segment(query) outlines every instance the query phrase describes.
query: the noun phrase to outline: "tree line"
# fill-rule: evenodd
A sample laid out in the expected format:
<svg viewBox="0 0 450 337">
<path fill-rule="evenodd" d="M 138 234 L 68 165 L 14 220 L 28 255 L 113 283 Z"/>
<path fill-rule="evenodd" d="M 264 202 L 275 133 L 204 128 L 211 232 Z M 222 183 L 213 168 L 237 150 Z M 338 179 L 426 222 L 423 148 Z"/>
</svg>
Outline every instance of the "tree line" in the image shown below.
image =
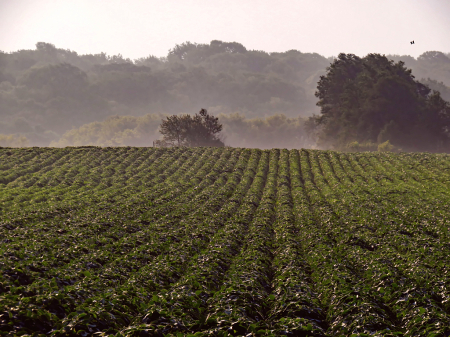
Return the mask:
<svg viewBox="0 0 450 337">
<path fill-rule="evenodd" d="M 250 118 L 262 117 L 282 113 L 290 117 L 310 115 L 316 109 L 314 95 L 315 82 L 331 60 L 319 55 L 294 51 L 276 53 L 248 50 L 241 44 L 213 41 L 209 44 L 184 43 L 174 47 L 166 57 L 159 58 L 152 56 L 131 60 L 119 55 L 109 56 L 105 54 L 80 55 L 74 51 L 61 49 L 49 43 L 38 42 L 35 50 L 21 50 L 11 53 L 0 53 L 0 134 L 13 133 L 27 136 L 31 144 L 43 146 L 58 140 L 67 130 L 116 115 L 142 116 L 148 114 L 189 114 L 203 107 L 216 114 L 240 112 Z"/>
<path fill-rule="evenodd" d="M 105 125 L 120 116 L 143 118 L 147 116 L 185 116 L 203 107 L 214 116 L 220 116 L 221 122 L 227 116 L 235 114 L 245 118 L 246 122 L 231 124 L 237 129 L 241 128 L 250 120 L 277 120 L 281 115 L 288 119 L 301 119 L 301 129 L 307 128 L 311 132 L 300 137 L 305 143 L 298 143 L 297 147 L 305 146 L 314 136 L 322 147 L 338 147 L 348 143 L 352 140 L 360 142 L 378 142 L 378 134 L 385 128 L 379 139 L 390 138 L 391 142 L 403 143 L 390 136 L 403 120 L 391 119 L 382 123 L 375 118 L 355 117 L 354 111 L 343 114 L 346 123 L 358 120 L 357 130 L 368 130 L 364 123 L 372 125 L 369 137 L 362 136 L 351 128 L 328 127 L 329 135 L 324 137 L 326 127 L 333 118 L 324 118 L 320 124 L 310 121 L 304 125 L 303 120 L 313 114 L 324 116 L 322 106 L 316 106 L 317 83 L 328 73 L 327 67 L 340 59 L 331 57 L 327 58 L 315 53 L 305 53 L 295 50 L 279 53 L 249 50 L 239 43 L 214 40 L 209 44 L 183 43 L 170 50 L 166 57 L 159 58 L 152 56 L 131 60 L 119 55 L 94 54 L 80 55 L 74 51 L 57 48 L 53 44 L 38 42 L 35 50 L 21 50 L 10 53 L 0 52 L 0 135 L 11 144 L 28 144 L 32 146 L 44 146 L 67 143 L 67 135 L 72 129 L 76 134 L 80 129 L 92 130 L 92 125 Z M 450 55 L 435 51 L 429 51 L 415 59 L 409 56 L 389 55 L 385 56 L 387 60 L 399 61 L 432 90 L 438 90 L 442 99 L 450 100 Z M 118 136 L 119 131 L 111 133 L 108 141 L 103 134 L 102 143 L 119 143 L 151 141 L 149 145 L 158 137 L 141 135 L 141 131 L 134 130 L 135 134 Z M 234 132 L 231 126 L 224 123 L 224 135 L 233 134 L 233 140 L 240 139 L 246 144 L 256 143 Z M 377 113 L 367 108 L 370 100 L 366 100 L 364 109 L 359 105 L 360 110 L 371 116 Z M 264 121 L 260 126 L 266 132 L 271 133 Z M 266 144 L 266 137 L 254 135 L 261 142 Z M 370 88 L 367 84 L 358 94 L 363 94 Z M 372 76 L 368 69 L 362 76 Z M 346 89 L 346 94 L 356 94 L 350 90 Z M 379 82 L 378 89 L 385 84 Z M 275 127 L 274 136 L 279 131 Z"/>
<path fill-rule="evenodd" d="M 308 118 L 300 117 L 288 117 L 282 114 L 264 117 L 249 118 L 239 112 L 230 114 L 218 114 L 216 118 L 222 127 L 221 133 L 216 133 L 217 137 L 225 145 L 235 147 L 258 148 L 268 149 L 273 148 L 294 148 L 303 147 L 310 148 L 314 146 L 314 140 L 307 135 L 305 127 Z M 164 141 L 164 137 L 160 132 L 160 126 L 171 117 L 171 115 L 155 114 L 148 114 L 143 116 L 111 116 L 100 122 L 92 122 L 65 132 L 58 141 L 54 141 L 49 145 L 56 147 L 93 145 L 98 146 L 152 146 L 154 142 L 156 146 L 176 146 L 179 142 Z M 180 141 L 180 147 L 188 144 Z M 220 142 L 211 146 L 221 146 Z M 204 144 L 210 146 L 212 144 Z"/>
</svg>

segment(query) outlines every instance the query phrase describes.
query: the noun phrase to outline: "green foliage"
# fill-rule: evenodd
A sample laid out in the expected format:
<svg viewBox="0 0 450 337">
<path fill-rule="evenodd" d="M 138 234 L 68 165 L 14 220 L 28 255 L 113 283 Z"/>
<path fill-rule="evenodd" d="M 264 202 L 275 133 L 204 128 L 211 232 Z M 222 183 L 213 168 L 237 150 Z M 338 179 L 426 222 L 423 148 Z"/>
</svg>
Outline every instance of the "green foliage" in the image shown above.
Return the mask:
<svg viewBox="0 0 450 337">
<path fill-rule="evenodd" d="M 369 141 L 368 142 L 360 143 L 357 141 L 352 141 L 347 144 L 345 148 L 346 148 L 347 151 L 354 152 L 374 151 L 378 148 L 377 144 Z"/>
<path fill-rule="evenodd" d="M 355 141 L 351 142 L 346 145 L 346 148 L 350 151 L 355 152 L 359 151 L 360 146 L 359 142 Z"/>
<path fill-rule="evenodd" d="M 158 127 L 164 115 L 152 114 L 148 114 L 142 117 L 126 116 L 113 116 L 109 117 L 102 122 L 95 122 L 84 125 L 77 129 L 73 129 L 63 134 L 59 140 L 51 142 L 50 146 L 55 147 L 92 145 L 99 146 L 147 146 L 158 138 Z"/>
<path fill-rule="evenodd" d="M 172 115 L 163 120 L 160 126 L 160 133 L 164 136 L 161 143 L 164 147 L 168 145 L 175 146 L 224 146 L 224 144 L 219 138 L 218 134 L 222 129 L 222 125 L 219 123 L 218 118 L 208 114 L 207 109 L 201 109 L 199 113 L 192 117 L 191 115 Z"/>
<path fill-rule="evenodd" d="M 390 152 L 394 150 L 394 146 L 392 144 L 391 145 L 389 140 L 386 141 L 378 145 L 378 151 L 383 152 Z"/>
<path fill-rule="evenodd" d="M 237 147 L 258 148 L 264 149 L 277 148 L 296 148 L 303 147 L 310 148 L 315 145 L 314 139 L 308 136 L 306 125 L 307 119 L 302 117 L 290 118 L 283 114 L 278 114 L 261 118 L 246 118 L 243 114 L 237 113 L 231 114 L 220 114 L 219 119 L 224 127 L 224 137 L 227 144 Z"/>
<path fill-rule="evenodd" d="M 227 145 L 235 147 L 261 148 L 265 149 L 276 148 L 287 148 L 310 147 L 314 146 L 314 140 L 307 136 L 305 129 L 306 119 L 301 117 L 289 118 L 284 115 L 280 114 L 263 118 L 246 118 L 242 113 L 225 114 L 221 113 L 217 116 L 221 125 L 223 125 L 223 138 Z M 129 116 L 113 116 L 106 119 L 102 122 L 95 122 L 83 125 L 79 128 L 70 130 L 62 135 L 59 140 L 54 141 L 49 144 L 56 147 L 93 145 L 98 146 L 150 146 L 154 141 L 156 146 L 170 146 L 171 144 L 158 139 L 160 137 L 159 128 L 162 119 L 168 115 L 156 114 L 147 114 L 141 117 Z"/>
<path fill-rule="evenodd" d="M 23 136 L 12 135 L 8 135 L 0 134 L 0 146 L 3 147 L 25 147 L 29 145 L 29 142 L 27 138 Z"/>
<path fill-rule="evenodd" d="M 197 110 L 200 105 L 217 114 L 241 112 L 249 119 L 283 113 L 290 117 L 303 116 L 316 109 L 313 93 L 319 75 L 323 73 L 329 60 L 319 55 L 291 51 L 284 53 L 270 53 L 248 50 L 239 43 L 214 40 L 209 44 L 198 44 L 186 43 L 176 46 L 163 59 L 150 56 L 132 61 L 119 55 L 94 54 L 80 55 L 73 51 L 56 48 L 53 44 L 38 42 L 35 50 L 23 50 L 8 54 L 0 52 L 0 101 L 2 121 L 9 129 L 17 118 L 25 118 L 32 130 L 20 133 L 29 139 L 31 145 L 48 146 L 51 141 L 58 141 L 45 131 L 56 133 L 56 138 L 71 130 L 93 122 L 101 122 L 110 116 L 121 115 L 132 115 L 138 117 L 148 114 L 176 115 Z M 44 130 L 37 131 L 33 129 L 39 124 Z"/>
<path fill-rule="evenodd" d="M 77 67 L 67 63 L 61 63 L 54 65 L 50 64 L 42 67 L 33 67 L 26 71 L 19 80 L 19 84 L 26 86 L 29 90 L 37 91 L 39 96 L 44 96 L 43 98 L 39 97 L 39 100 L 46 100 L 50 97 L 56 97 L 61 96 L 81 98 L 85 89 L 87 88 L 87 75 Z"/>
<path fill-rule="evenodd" d="M 0 148 L 0 335 L 26 335 L 81 336 L 89 335 L 222 336 L 447 336 L 450 332 L 449 232 L 450 170 L 449 156 L 441 154 L 373 152 L 340 152 L 309 150 L 267 150 L 221 147 L 170 148 L 100 147 L 85 146 L 66 148 Z"/>
<path fill-rule="evenodd" d="M 311 118 L 318 124 L 322 126 L 318 135 L 320 145 L 341 148 L 351 141 L 364 142 L 377 142 L 382 143 L 389 139 L 395 145 L 411 150 L 442 152 L 450 151 L 450 104 L 441 98 L 439 92 L 431 91 L 428 87 L 419 82 L 414 80 L 410 70 L 406 69 L 402 61 L 395 63 L 384 56 L 377 54 L 370 54 L 363 58 L 350 54 L 340 54 L 338 58 L 328 67 L 326 76 L 321 76 L 317 89 L 316 95 L 319 99 L 317 105 L 321 107 L 321 115 Z"/>
<path fill-rule="evenodd" d="M 314 95 L 318 82 L 334 58 L 326 58 L 315 53 L 303 53 L 293 49 L 282 53 L 249 50 L 239 43 L 214 40 L 207 44 L 185 42 L 172 48 L 165 57 L 147 56 L 132 61 L 120 55 L 92 54 L 80 55 L 74 51 L 58 48 L 50 43 L 38 42 L 35 50 L 21 50 L 10 53 L 0 53 L 0 133 L 16 133 L 27 138 L 32 146 L 48 146 L 51 142 L 66 143 L 65 133 L 96 122 L 103 123 L 110 116 L 178 115 L 195 110 L 202 105 L 215 115 L 239 113 L 247 119 L 265 119 L 282 114 L 291 119 L 308 116 L 319 112 Z M 368 140 L 375 142 L 384 125 L 392 120 L 402 126 L 404 119 L 389 118 L 391 111 L 383 108 L 390 102 L 379 98 L 398 84 L 384 79 L 373 90 L 373 102 L 367 97 L 366 105 L 375 104 L 379 109 L 372 110 L 363 108 L 365 115 L 356 128 L 350 128 L 350 135 L 343 131 L 331 130 L 330 137 L 339 139 L 341 149 L 350 141 L 364 142 Z M 388 55 L 387 58 L 402 61 L 431 89 L 440 91 L 442 98 L 449 100 L 450 71 L 450 60 L 446 54 L 430 51 L 415 59 L 409 56 Z M 410 132 L 417 135 L 417 143 L 424 144 L 435 138 L 436 129 L 425 133 L 423 127 Z M 421 114 L 419 125 L 436 125 L 436 113 L 429 116 Z M 14 131 L 16 120 L 23 118 L 30 127 Z M 245 140 L 237 146 L 258 146 L 256 141 L 242 134 Z M 350 104 L 358 90 L 350 90 L 347 84 L 347 100 Z M 302 146 L 313 142 L 305 135 L 297 135 L 293 138 L 303 138 Z M 263 147 L 277 147 L 290 143 L 284 139 L 277 144 L 268 144 Z M 397 93 L 394 89 L 392 93 L 408 101 L 407 91 Z M 445 149 L 445 144 L 437 140 L 433 148 Z M 431 108 L 438 112 L 444 106 L 434 103 Z M 376 82 L 366 79 L 364 89 Z M 398 141 L 394 136 L 387 137 L 394 145 Z M 145 145 L 149 147 L 154 139 L 149 136 Z M 268 137 L 257 135 L 261 142 L 265 142 Z M 367 138 L 354 136 L 366 132 Z M 380 116 L 383 125 L 379 125 L 376 116 Z M 345 113 L 353 123 L 356 118 Z M 269 133 L 277 134 L 278 130 L 269 130 Z M 126 136 L 126 141 L 136 136 Z M 320 128 L 313 128 L 315 134 Z M 139 140 L 136 144 L 144 144 Z"/>
<path fill-rule="evenodd" d="M 420 82 L 424 84 L 434 91 L 438 91 L 443 99 L 449 102 L 450 102 L 450 84 L 446 85 L 442 82 L 443 81 L 439 82 L 437 80 L 431 79 L 429 77 L 426 79 L 422 79 Z"/>
</svg>

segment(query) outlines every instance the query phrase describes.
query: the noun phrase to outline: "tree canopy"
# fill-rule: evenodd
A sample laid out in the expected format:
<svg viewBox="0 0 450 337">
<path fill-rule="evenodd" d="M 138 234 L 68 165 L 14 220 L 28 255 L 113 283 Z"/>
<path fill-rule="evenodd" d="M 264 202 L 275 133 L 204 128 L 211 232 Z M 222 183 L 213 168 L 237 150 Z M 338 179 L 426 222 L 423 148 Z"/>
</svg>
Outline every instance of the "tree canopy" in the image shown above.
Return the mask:
<svg viewBox="0 0 450 337">
<path fill-rule="evenodd" d="M 303 118 L 319 112 L 314 94 L 318 82 L 334 58 L 293 50 L 271 53 L 258 50 L 250 50 L 238 42 L 227 42 L 215 40 L 205 44 L 186 42 L 172 48 L 165 57 L 146 56 L 133 61 L 121 55 L 108 55 L 104 53 L 80 55 L 75 51 L 58 48 L 51 43 L 38 42 L 34 50 L 20 50 L 9 53 L 0 52 L 0 134 L 13 134 L 27 137 L 31 146 L 45 146 L 66 143 L 65 135 L 72 130 L 79 130 L 85 125 L 91 127 L 94 122 L 102 123 L 112 116 L 176 115 L 185 114 L 203 107 L 216 116 L 238 113 L 246 118 L 245 126 L 249 120 L 263 120 L 282 115 L 289 119 Z M 404 62 L 420 80 L 432 89 L 440 91 L 442 98 L 450 100 L 450 55 L 435 51 L 428 51 L 416 59 L 410 56 L 388 55 L 387 58 Z M 120 142 L 121 137 L 105 140 L 103 134 L 101 143 Z M 237 140 L 243 138 L 224 124 L 224 130 L 235 135 Z M 266 137 L 257 137 L 268 147 Z M 139 136 L 139 145 L 148 138 Z M 246 144 L 256 144 L 247 137 Z M 268 131 L 266 121 L 262 128 Z M 125 137 L 127 143 L 132 138 Z"/>
<path fill-rule="evenodd" d="M 316 96 L 319 100 L 317 104 L 321 108 L 320 115 L 312 118 L 320 128 L 318 135 L 321 146 L 329 146 L 340 148 L 353 141 L 382 143 L 388 140 L 394 145 L 405 150 L 434 151 L 450 151 L 450 105 L 440 97 L 440 93 L 415 80 L 410 70 L 405 67 L 402 61 L 396 63 L 383 55 L 375 54 L 370 54 L 363 58 L 358 57 L 352 54 L 340 54 L 336 60 L 328 67 L 326 75 L 320 77 L 317 88 Z"/>
<path fill-rule="evenodd" d="M 219 123 L 218 118 L 208 114 L 207 109 L 201 109 L 199 113 L 193 116 L 189 115 L 172 115 L 163 120 L 160 126 L 160 132 L 163 136 L 161 144 L 173 146 L 188 146 L 192 147 L 197 146 L 224 146 L 224 142 L 220 139 L 219 134 L 222 129 L 222 125 Z"/>
</svg>

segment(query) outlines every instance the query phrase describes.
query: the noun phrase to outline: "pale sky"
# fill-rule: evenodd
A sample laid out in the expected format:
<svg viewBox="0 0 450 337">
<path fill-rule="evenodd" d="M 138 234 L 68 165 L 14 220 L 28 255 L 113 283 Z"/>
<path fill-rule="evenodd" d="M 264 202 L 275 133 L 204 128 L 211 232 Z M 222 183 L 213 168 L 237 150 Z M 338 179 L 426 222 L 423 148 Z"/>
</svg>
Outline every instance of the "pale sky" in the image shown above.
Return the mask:
<svg viewBox="0 0 450 337">
<path fill-rule="evenodd" d="M 435 50 L 450 53 L 450 0 L 241 0 L 0 0 L 0 51 L 9 52 L 21 49 L 35 49 L 36 42 L 49 42 L 60 48 L 74 50 L 80 54 L 105 52 L 110 55 L 121 54 L 132 59 L 150 55 L 165 56 L 171 48 L 184 42 L 208 43 L 212 40 L 241 43 L 248 49 L 263 50 L 269 52 L 281 52 L 294 49 L 304 52 L 316 52 L 327 57 L 336 56 L 342 52 L 364 56 L 369 53 L 410 55 L 416 57 L 426 51 Z M 414 39 L 415 45 L 409 44 Z"/>
</svg>

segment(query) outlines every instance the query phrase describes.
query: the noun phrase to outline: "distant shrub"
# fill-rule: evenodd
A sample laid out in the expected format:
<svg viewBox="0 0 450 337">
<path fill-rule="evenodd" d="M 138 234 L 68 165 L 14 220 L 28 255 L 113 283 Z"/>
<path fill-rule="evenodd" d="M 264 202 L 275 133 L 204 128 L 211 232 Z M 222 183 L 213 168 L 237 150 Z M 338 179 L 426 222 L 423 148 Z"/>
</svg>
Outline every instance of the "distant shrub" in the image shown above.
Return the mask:
<svg viewBox="0 0 450 337">
<path fill-rule="evenodd" d="M 395 147 L 391 144 L 389 140 L 386 141 L 378 145 L 378 151 L 383 152 L 390 152 L 394 151 Z"/>
<path fill-rule="evenodd" d="M 154 141 L 153 142 L 153 147 L 170 147 L 171 145 L 171 144 L 163 140 L 156 140 Z"/>
<path fill-rule="evenodd" d="M 350 152 L 357 152 L 372 151 L 376 151 L 377 149 L 377 144 L 369 141 L 368 142 L 360 143 L 357 141 L 348 142 L 344 149 Z"/>
<path fill-rule="evenodd" d="M 29 141 L 25 136 L 11 135 L 13 134 L 8 135 L 0 134 L 0 147 L 26 147 L 29 145 Z"/>
<path fill-rule="evenodd" d="M 360 147 L 360 145 L 358 141 L 355 141 L 351 142 L 346 145 L 346 149 L 349 151 L 354 152 L 358 152 Z"/>
</svg>

